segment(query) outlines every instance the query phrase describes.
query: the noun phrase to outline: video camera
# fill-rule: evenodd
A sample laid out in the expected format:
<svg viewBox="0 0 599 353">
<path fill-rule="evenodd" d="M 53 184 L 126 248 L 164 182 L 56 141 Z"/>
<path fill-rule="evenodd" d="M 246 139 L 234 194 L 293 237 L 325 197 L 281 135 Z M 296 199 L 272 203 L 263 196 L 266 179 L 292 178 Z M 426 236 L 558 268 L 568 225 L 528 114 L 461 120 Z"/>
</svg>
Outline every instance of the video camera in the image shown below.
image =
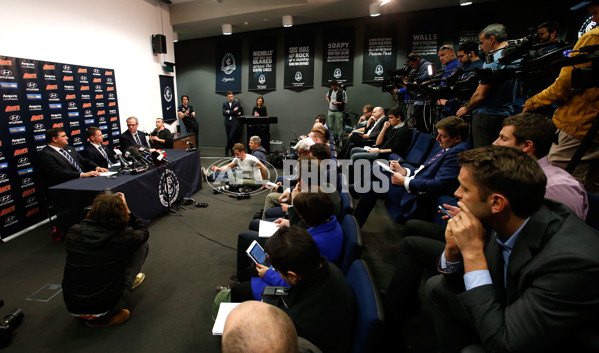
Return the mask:
<svg viewBox="0 0 599 353">
<path fill-rule="evenodd" d="M 409 75 L 410 71 L 410 66 L 404 66 L 404 67 L 396 70 L 388 71 L 389 79 L 385 79 L 382 81 L 381 88 L 382 92 L 391 92 L 398 88 L 405 86 L 403 78 Z"/>
<path fill-rule="evenodd" d="M 429 97 L 446 99 L 455 98 L 461 101 L 468 101 L 478 86 L 479 80 L 478 67 L 471 70 L 466 70 L 461 66 L 457 66 L 451 74 L 443 78 L 444 70 L 438 73 L 429 81 L 427 85 L 420 85 L 422 87 Z"/>
<path fill-rule="evenodd" d="M 15 309 L 14 311 L 4 317 L 0 323 L 0 349 L 6 346 L 12 341 L 12 333 L 16 327 L 18 327 L 22 321 L 24 315 L 21 309 Z M 3 300 L 0 300 L 0 306 L 1 308 L 4 304 Z"/>
</svg>

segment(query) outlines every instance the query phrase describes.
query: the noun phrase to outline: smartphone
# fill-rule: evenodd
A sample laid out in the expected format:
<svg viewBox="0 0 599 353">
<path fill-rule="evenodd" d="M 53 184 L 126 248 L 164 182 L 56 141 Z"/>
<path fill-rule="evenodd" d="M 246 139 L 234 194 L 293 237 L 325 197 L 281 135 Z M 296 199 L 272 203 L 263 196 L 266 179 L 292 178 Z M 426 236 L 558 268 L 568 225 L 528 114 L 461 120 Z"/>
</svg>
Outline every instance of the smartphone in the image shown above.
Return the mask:
<svg viewBox="0 0 599 353">
<path fill-rule="evenodd" d="M 248 248 L 247 247 L 246 253 L 252 260 L 255 264 L 259 264 L 261 265 L 268 266 L 267 263 L 267 255 L 264 250 L 257 241 L 254 240 Z"/>
<path fill-rule="evenodd" d="M 445 209 L 442 205 L 438 205 L 438 209 L 444 214 L 448 216 L 452 219 L 453 219 L 453 216 L 449 213 L 447 209 Z"/>
</svg>

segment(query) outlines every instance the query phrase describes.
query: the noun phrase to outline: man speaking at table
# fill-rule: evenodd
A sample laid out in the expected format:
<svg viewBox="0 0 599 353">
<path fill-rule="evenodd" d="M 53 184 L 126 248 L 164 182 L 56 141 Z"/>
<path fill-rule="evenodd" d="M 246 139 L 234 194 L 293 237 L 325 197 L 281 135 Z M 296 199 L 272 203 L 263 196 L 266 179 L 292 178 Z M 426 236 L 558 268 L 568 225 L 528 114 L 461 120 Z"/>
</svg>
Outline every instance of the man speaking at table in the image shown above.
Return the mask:
<svg viewBox="0 0 599 353">
<path fill-rule="evenodd" d="M 128 147 L 133 146 L 137 146 L 142 145 L 149 148 L 149 146 L 144 133 L 137 131 L 139 124 L 138 119 L 132 116 L 126 120 L 127 124 L 127 131 L 121 133 L 119 138 L 120 150 L 124 152 Z"/>
<path fill-rule="evenodd" d="M 48 129 L 46 132 L 46 141 L 47 145 L 38 152 L 38 164 L 47 188 L 73 179 L 99 176 L 101 172 L 107 172 L 108 170 L 98 166 L 94 163 L 82 157 L 70 146 L 68 146 L 68 137 L 63 129 Z"/>
</svg>

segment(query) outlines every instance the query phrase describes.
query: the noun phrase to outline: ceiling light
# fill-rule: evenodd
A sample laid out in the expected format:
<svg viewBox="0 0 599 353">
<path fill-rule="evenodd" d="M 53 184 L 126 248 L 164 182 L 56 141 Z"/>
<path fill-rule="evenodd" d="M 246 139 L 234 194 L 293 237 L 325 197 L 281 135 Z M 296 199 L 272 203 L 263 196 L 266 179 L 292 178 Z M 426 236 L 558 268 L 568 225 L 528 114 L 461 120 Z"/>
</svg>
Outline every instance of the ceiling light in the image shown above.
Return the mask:
<svg viewBox="0 0 599 353">
<path fill-rule="evenodd" d="M 293 17 L 290 15 L 286 15 L 282 17 L 282 23 L 284 27 L 289 27 L 293 26 Z"/>
<path fill-rule="evenodd" d="M 369 8 L 371 17 L 375 17 L 380 15 L 380 5 L 377 3 L 372 3 L 374 4 L 370 4 Z"/>
<path fill-rule="evenodd" d="M 387 4 L 392 0 L 381 0 L 380 6 L 382 6 Z"/>
<path fill-rule="evenodd" d="M 223 24 L 222 27 L 222 31 L 223 35 L 231 35 L 232 33 L 232 25 L 230 24 Z"/>
<path fill-rule="evenodd" d="M 472 1 L 468 0 L 460 0 L 460 6 L 467 6 L 472 4 Z"/>
<path fill-rule="evenodd" d="M 173 42 L 178 42 L 178 34 L 177 32 L 173 32 Z"/>
</svg>

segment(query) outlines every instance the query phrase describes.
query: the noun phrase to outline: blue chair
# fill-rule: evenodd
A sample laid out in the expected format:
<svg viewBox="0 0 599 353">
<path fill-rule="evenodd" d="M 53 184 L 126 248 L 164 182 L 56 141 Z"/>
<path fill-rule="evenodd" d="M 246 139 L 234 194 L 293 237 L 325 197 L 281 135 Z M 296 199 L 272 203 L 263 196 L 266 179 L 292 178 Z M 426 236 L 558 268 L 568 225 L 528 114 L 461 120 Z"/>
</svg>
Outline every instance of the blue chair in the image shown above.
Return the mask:
<svg viewBox="0 0 599 353">
<path fill-rule="evenodd" d="M 348 191 L 343 191 L 343 186 L 348 184 L 344 179 L 342 174 L 338 172 L 337 179 L 337 189 L 339 193 L 342 202 L 341 209 L 341 217 L 338 221 L 341 223 L 343 220 L 344 215 L 353 214 L 354 206 L 353 199 Z"/>
<path fill-rule="evenodd" d="M 352 353 L 378 352 L 378 345 L 384 319 L 383 308 L 377 289 L 367 265 L 363 260 L 355 260 L 352 264 L 346 276 L 346 280 L 353 292 L 356 300 L 356 311 L 353 336 L 352 349 Z"/>
<path fill-rule="evenodd" d="M 587 192 L 589 208 L 586 218 L 586 223 L 595 229 L 599 230 L 599 195 L 588 191 Z"/>
<path fill-rule="evenodd" d="M 427 134 L 420 133 L 416 136 L 416 140 L 406 156 L 405 161 L 414 165 L 421 165 L 428 157 L 435 142 L 435 138 Z"/>
<path fill-rule="evenodd" d="M 362 237 L 359 225 L 355 217 L 350 214 L 346 214 L 341 225 L 344 236 L 343 249 L 342 247 L 340 268 L 344 274 L 347 274 L 349 268 L 353 261 L 360 258 L 362 247 Z"/>
</svg>

